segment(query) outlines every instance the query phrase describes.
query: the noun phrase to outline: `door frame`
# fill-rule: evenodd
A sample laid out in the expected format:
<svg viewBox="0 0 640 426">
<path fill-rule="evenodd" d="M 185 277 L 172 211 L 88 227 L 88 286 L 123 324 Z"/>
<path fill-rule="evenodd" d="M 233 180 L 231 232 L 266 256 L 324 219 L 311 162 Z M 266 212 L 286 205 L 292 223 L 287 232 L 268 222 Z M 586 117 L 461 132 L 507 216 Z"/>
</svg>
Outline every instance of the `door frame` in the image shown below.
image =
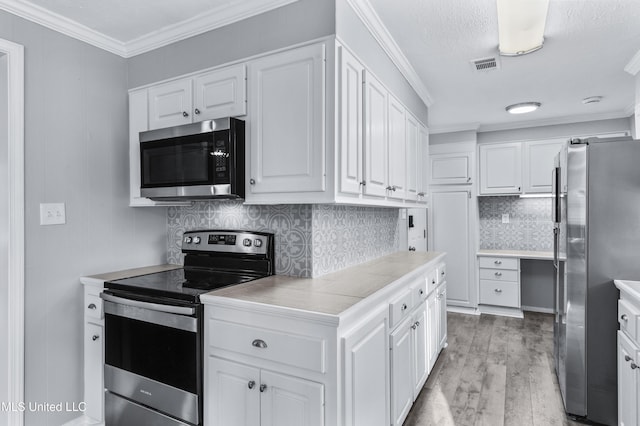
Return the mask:
<svg viewBox="0 0 640 426">
<path fill-rule="evenodd" d="M 25 260 L 24 177 L 24 46 L 0 38 L 0 53 L 7 54 L 8 78 L 8 169 L 9 197 L 8 202 L 9 212 L 8 307 L 8 355 L 9 401 L 16 403 L 24 402 L 24 306 Z M 20 426 L 24 424 L 24 413 L 20 410 L 10 410 L 8 414 L 9 424 Z"/>
</svg>

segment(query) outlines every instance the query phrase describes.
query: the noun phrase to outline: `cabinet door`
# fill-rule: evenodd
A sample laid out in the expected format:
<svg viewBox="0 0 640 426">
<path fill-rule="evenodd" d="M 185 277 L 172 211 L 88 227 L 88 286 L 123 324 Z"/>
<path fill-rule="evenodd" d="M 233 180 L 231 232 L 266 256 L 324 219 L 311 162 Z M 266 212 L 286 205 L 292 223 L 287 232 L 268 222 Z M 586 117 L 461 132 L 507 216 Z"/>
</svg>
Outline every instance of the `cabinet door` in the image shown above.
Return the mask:
<svg viewBox="0 0 640 426">
<path fill-rule="evenodd" d="M 537 141 L 532 141 L 524 143 L 524 159 L 523 182 L 523 192 L 528 193 L 551 193 L 552 180 L 551 175 L 554 168 L 554 160 L 556 155 L 558 155 L 563 145 L 566 143 L 564 139 L 554 140 L 541 142 Z"/>
<path fill-rule="evenodd" d="M 398 326 L 390 336 L 391 356 L 391 369 L 390 373 L 391 385 L 391 425 L 401 425 L 406 417 L 413 403 L 413 381 L 412 362 L 413 358 L 412 337 L 412 319 L 410 316 Z"/>
<path fill-rule="evenodd" d="M 363 125 L 363 94 L 362 96 L 364 68 L 345 48 L 339 47 L 340 73 L 339 103 L 340 113 L 340 192 L 360 195 L 363 181 L 362 171 L 363 153 L 362 139 Z"/>
<path fill-rule="evenodd" d="M 322 384 L 263 370 L 261 374 L 260 392 L 261 396 L 261 426 L 324 426 L 324 390 Z M 232 426 L 238 423 L 225 423 Z"/>
<path fill-rule="evenodd" d="M 238 65 L 209 72 L 199 75 L 194 78 L 194 106 L 193 111 L 194 117 L 194 121 L 198 121 L 226 117 L 232 117 L 246 115 L 246 68 L 244 64 Z"/>
<path fill-rule="evenodd" d="M 389 414 L 388 409 L 388 386 L 389 363 L 387 341 L 387 332 L 388 322 L 385 309 L 343 339 L 344 354 L 345 414 L 345 426 L 367 425 L 376 426 L 383 426 L 388 425 Z"/>
<path fill-rule="evenodd" d="M 427 301 L 427 307 L 428 325 L 427 330 L 428 348 L 429 370 L 431 370 L 437 358 L 439 350 L 439 319 L 437 290 L 429 294 Z"/>
<path fill-rule="evenodd" d="M 447 342 L 447 308 L 446 310 L 447 302 L 447 291 L 446 282 L 438 286 L 437 292 L 437 296 L 436 303 L 437 301 L 438 329 L 438 348 L 437 352 L 439 353 L 440 350 L 446 346 Z"/>
<path fill-rule="evenodd" d="M 387 190 L 388 156 L 387 111 L 387 89 L 370 74 L 365 74 L 365 140 L 364 144 L 365 150 L 365 186 L 364 191 L 366 195 L 386 196 Z"/>
<path fill-rule="evenodd" d="M 396 98 L 389 94 L 388 96 L 389 104 L 388 108 L 389 118 L 389 127 L 388 131 L 389 135 L 388 145 L 389 179 L 389 186 L 393 189 L 387 193 L 392 198 L 404 199 L 406 192 L 406 133 L 405 129 L 406 123 L 405 112 L 405 108 Z"/>
<path fill-rule="evenodd" d="M 428 350 L 428 331 L 427 305 L 424 301 L 414 315 L 412 329 L 414 344 L 413 376 L 414 396 L 414 400 L 417 398 L 423 386 L 427 379 L 429 369 Z"/>
<path fill-rule="evenodd" d="M 85 415 L 99 422 L 104 421 L 104 390 L 103 367 L 104 354 L 103 333 L 103 326 L 87 322 L 84 329 L 84 400 L 86 407 Z"/>
<path fill-rule="evenodd" d="M 430 229 L 433 250 L 447 252 L 448 286 L 448 303 L 459 306 L 476 307 L 475 297 L 477 285 L 472 279 L 473 272 L 470 266 L 475 264 L 471 250 L 470 215 L 470 194 L 468 190 L 432 190 L 431 199 Z"/>
<path fill-rule="evenodd" d="M 454 154 L 444 154 L 434 155 L 430 157 L 430 183 L 434 185 L 461 184 L 471 183 L 472 179 L 471 172 L 471 153 L 456 153 Z"/>
<path fill-rule="evenodd" d="M 622 331 L 618 331 L 618 425 L 625 426 L 637 425 L 638 417 L 638 406 L 639 402 L 638 397 L 638 368 L 632 369 L 631 365 L 637 365 L 638 361 L 635 356 L 637 348 L 626 335 Z"/>
<path fill-rule="evenodd" d="M 420 123 L 419 128 L 418 151 L 416 156 L 418 160 L 417 165 L 417 198 L 419 202 L 425 202 L 428 200 L 427 195 L 429 182 L 428 182 L 430 175 L 429 168 L 430 170 L 429 151 L 429 136 L 428 129 Z"/>
<path fill-rule="evenodd" d="M 406 131 L 406 156 L 405 160 L 406 180 L 406 189 L 405 198 L 409 200 L 418 200 L 418 169 L 420 166 L 418 144 L 419 146 L 419 126 L 416 118 L 408 112 L 406 114 L 406 123 L 405 127 Z"/>
<path fill-rule="evenodd" d="M 304 47 L 264 57 L 254 61 L 249 64 L 250 148 L 250 192 L 255 193 L 280 193 L 325 191 L 325 45 L 321 44 Z"/>
<path fill-rule="evenodd" d="M 481 145 L 479 149 L 480 155 L 480 194 L 517 194 L 521 192 L 522 159 L 521 154 L 522 144 L 518 142 L 516 143 L 508 143 Z"/>
<path fill-rule="evenodd" d="M 205 424 L 213 426 L 225 426 L 229 425 L 244 426 L 254 426 L 260 424 L 260 371 L 255 368 L 210 356 L 207 361 L 207 372 L 205 381 L 204 410 Z"/>
<path fill-rule="evenodd" d="M 155 129 L 191 123 L 193 119 L 191 115 L 193 102 L 192 99 L 192 80 L 187 78 L 155 86 L 148 89 L 149 129 Z"/>
</svg>

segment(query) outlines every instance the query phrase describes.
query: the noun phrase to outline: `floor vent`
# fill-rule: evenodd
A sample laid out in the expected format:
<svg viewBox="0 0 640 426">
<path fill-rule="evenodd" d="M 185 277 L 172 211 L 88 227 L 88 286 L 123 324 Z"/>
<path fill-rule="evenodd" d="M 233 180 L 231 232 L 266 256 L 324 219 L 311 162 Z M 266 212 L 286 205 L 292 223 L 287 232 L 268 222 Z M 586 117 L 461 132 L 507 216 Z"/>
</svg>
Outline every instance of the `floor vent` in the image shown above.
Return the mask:
<svg viewBox="0 0 640 426">
<path fill-rule="evenodd" d="M 499 68 L 499 64 L 498 60 L 494 57 L 486 58 L 472 60 L 471 63 L 475 70 L 475 71 L 482 72 L 490 71 Z"/>
</svg>

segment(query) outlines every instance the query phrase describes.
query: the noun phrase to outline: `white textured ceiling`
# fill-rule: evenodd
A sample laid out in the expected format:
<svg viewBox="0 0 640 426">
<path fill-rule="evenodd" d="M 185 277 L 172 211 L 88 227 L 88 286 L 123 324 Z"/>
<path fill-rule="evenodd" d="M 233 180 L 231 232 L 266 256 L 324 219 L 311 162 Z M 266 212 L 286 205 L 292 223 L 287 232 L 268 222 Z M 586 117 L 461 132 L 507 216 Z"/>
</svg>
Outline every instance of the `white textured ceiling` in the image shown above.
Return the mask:
<svg viewBox="0 0 640 426">
<path fill-rule="evenodd" d="M 543 50 L 520 57 L 499 57 L 495 0 L 356 0 L 361 3 L 369 2 L 426 87 L 433 102 L 429 112 L 429 127 L 436 132 L 470 129 L 489 130 L 632 115 L 634 101 L 634 77 L 624 71 L 624 67 L 640 49 L 640 0 L 550 0 Z M 127 57 L 200 32 L 295 1 L 285 0 L 0 0 L 0 7 Z M 525 101 L 538 101 L 544 105 L 532 114 L 512 116 L 505 112 L 504 106 Z M 487 57 L 498 57 L 501 68 L 488 72 L 476 72 L 469 61 Z M 591 96 L 603 96 L 602 103 L 583 105 L 582 99 Z"/>
<path fill-rule="evenodd" d="M 495 129 L 605 117 L 631 116 L 634 100 L 634 77 L 624 71 L 624 67 L 640 49 L 640 0 L 550 0 L 544 47 L 539 51 L 520 57 L 499 57 L 501 69 L 478 73 L 470 64 L 471 60 L 497 55 L 498 38 L 495 0 L 369 0 L 381 19 L 425 84 L 434 100 L 429 113 L 429 125 L 435 132 L 465 128 Z M 538 111 L 523 115 L 510 115 L 503 110 L 508 104 L 537 100 L 543 104 Z M 587 96 L 603 96 L 602 103 L 585 105 L 580 101 Z"/>
</svg>

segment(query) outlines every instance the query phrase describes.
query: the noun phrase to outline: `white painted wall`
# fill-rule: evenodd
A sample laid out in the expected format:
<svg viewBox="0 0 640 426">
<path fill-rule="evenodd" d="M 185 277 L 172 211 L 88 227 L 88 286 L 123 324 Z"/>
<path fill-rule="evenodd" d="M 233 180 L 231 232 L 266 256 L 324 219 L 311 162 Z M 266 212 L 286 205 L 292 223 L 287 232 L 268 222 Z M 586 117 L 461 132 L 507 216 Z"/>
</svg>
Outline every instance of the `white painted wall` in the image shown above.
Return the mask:
<svg viewBox="0 0 640 426">
<path fill-rule="evenodd" d="M 0 37 L 25 46 L 25 187 L 26 266 L 25 305 L 25 402 L 41 403 L 80 402 L 83 396 L 83 351 L 83 308 L 80 276 L 144 265 L 164 263 L 166 259 L 166 208 L 128 208 L 128 138 L 127 71 L 126 60 L 0 10 Z M 39 204 L 43 202 L 66 202 L 67 225 L 39 226 Z M 76 417 L 79 413 L 30 411 L 26 410 L 25 425 L 60 425 Z"/>
<path fill-rule="evenodd" d="M 0 349 L 0 394 L 0 403 L 8 400 L 8 320 L 8 247 L 9 231 L 8 186 L 8 106 L 7 102 L 8 92 L 7 57 L 0 54 Z M 6 413 L 0 413 L 0 426 L 6 422 Z"/>
</svg>

